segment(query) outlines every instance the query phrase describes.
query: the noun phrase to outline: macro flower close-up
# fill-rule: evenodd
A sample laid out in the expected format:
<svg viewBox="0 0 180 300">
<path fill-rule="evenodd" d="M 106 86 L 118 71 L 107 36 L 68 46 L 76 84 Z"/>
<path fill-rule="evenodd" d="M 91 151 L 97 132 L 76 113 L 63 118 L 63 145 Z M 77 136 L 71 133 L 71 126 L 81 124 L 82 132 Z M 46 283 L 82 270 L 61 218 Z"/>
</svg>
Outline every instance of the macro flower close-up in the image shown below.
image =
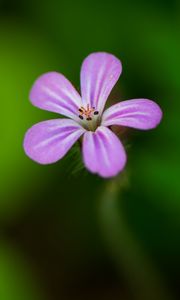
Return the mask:
<svg viewBox="0 0 180 300">
<path fill-rule="evenodd" d="M 180 109 L 179 67 L 180 61 L 179 17 L 180 7 L 178 1 L 114 0 L 110 1 L 98 0 L 85 1 L 57 0 L 48 1 L 30 0 L 1 0 L 0 5 L 0 55 L 1 77 L 0 92 L 2 125 L 0 155 L 0 248 L 0 300 L 176 300 L 180 299 L 179 278 L 180 246 L 180 186 L 179 182 L 180 148 L 180 136 L 178 132 Z"/>
<path fill-rule="evenodd" d="M 146 99 L 134 99 L 120 102 L 111 106 L 104 111 L 105 104 L 111 91 L 116 83 L 122 71 L 122 66 L 120 60 L 113 55 L 103 52 L 97 52 L 89 55 L 82 64 L 80 77 L 81 83 L 81 97 L 72 85 L 62 74 L 55 72 L 50 72 L 39 77 L 32 88 L 30 95 L 30 99 L 33 105 L 45 110 L 58 113 L 67 117 L 67 119 L 55 119 L 38 123 L 28 130 L 25 136 L 24 143 L 24 148 L 27 155 L 35 161 L 41 164 L 48 164 L 56 162 L 62 158 L 79 138 L 83 135 L 82 146 L 83 161 L 86 167 L 90 172 L 95 173 L 105 178 L 114 176 L 123 170 L 127 160 L 125 151 L 121 141 L 111 130 L 112 125 L 124 126 L 144 130 L 155 128 L 161 120 L 162 114 L 160 107 L 154 101 Z"/>
</svg>

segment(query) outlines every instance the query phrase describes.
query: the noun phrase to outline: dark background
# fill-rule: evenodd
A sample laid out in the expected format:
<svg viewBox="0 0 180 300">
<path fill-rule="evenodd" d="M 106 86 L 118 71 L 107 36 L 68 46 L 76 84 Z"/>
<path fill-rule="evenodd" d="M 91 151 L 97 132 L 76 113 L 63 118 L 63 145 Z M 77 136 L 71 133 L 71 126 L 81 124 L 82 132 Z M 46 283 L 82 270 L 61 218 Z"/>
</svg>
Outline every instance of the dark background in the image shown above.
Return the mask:
<svg viewBox="0 0 180 300">
<path fill-rule="evenodd" d="M 93 299 L 154 300 L 178 299 L 179 292 L 180 214 L 180 182 L 179 178 L 180 162 L 180 136 L 179 132 L 180 100 L 180 33 L 179 29 L 180 17 L 180 1 L 145 0 L 129 1 L 96 1 L 48 0 L 4 1 L 0 0 L 0 119 L 1 123 L 0 146 L 0 300 L 48 300 Z M 123 139 L 128 155 L 128 162 L 125 171 L 117 178 L 110 180 L 104 180 L 78 168 L 80 157 L 79 152 L 73 151 L 61 161 L 53 165 L 47 166 L 38 165 L 25 156 L 22 145 L 24 135 L 27 129 L 37 122 L 57 116 L 31 106 L 28 97 L 29 91 L 35 79 L 40 75 L 49 71 L 60 71 L 66 76 L 79 88 L 79 73 L 82 60 L 90 53 L 96 51 L 106 51 L 114 54 L 121 59 L 123 66 L 123 73 L 110 98 L 109 102 L 143 97 L 155 100 L 161 107 L 164 113 L 163 121 L 157 129 L 149 132 L 129 130 Z"/>
</svg>

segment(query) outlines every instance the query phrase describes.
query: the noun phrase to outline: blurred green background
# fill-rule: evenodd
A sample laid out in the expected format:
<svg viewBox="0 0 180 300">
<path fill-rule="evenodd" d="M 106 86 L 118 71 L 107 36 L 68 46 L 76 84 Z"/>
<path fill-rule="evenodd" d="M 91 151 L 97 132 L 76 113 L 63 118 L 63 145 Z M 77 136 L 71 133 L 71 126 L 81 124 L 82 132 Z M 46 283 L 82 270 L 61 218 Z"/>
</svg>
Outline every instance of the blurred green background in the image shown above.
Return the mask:
<svg viewBox="0 0 180 300">
<path fill-rule="evenodd" d="M 180 236 L 180 185 L 179 181 L 180 159 L 180 138 L 179 129 L 180 107 L 180 83 L 179 79 L 180 61 L 180 1 L 170 0 L 105 1 L 39 0 L 0 0 L 0 94 L 1 108 L 0 187 L 0 300 L 56 300 L 85 299 L 162 300 L 179 298 Z M 72 163 L 72 153 L 61 161 L 53 165 L 47 166 L 38 165 L 25 156 L 22 146 L 23 138 L 26 131 L 32 124 L 57 116 L 33 107 L 28 100 L 29 91 L 35 79 L 44 72 L 53 71 L 63 72 L 79 89 L 79 73 L 82 60 L 90 53 L 96 51 L 106 51 L 114 54 L 122 60 L 123 72 L 109 102 L 143 97 L 153 99 L 161 106 L 164 113 L 163 121 L 157 129 L 149 132 L 129 131 L 124 140 L 128 155 L 128 163 L 125 171 L 117 179 L 105 180 L 90 174 L 86 170 L 76 171 L 76 163 Z"/>
</svg>

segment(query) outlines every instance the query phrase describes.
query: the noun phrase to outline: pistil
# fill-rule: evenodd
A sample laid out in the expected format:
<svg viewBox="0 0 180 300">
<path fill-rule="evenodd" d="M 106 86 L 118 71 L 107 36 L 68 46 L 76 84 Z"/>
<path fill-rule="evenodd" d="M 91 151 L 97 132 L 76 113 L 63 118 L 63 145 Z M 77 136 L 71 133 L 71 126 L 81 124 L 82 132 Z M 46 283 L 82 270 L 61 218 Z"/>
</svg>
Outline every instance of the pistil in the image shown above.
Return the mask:
<svg viewBox="0 0 180 300">
<path fill-rule="evenodd" d="M 100 113 L 94 108 L 96 107 L 90 107 L 90 106 L 88 103 L 86 108 L 82 106 L 80 107 L 78 111 L 79 111 L 79 118 L 82 120 L 88 121 L 88 125 L 85 121 L 85 124 L 83 125 L 87 126 L 89 130 L 94 131 L 96 129 L 97 123 L 97 118 L 96 116 Z"/>
</svg>

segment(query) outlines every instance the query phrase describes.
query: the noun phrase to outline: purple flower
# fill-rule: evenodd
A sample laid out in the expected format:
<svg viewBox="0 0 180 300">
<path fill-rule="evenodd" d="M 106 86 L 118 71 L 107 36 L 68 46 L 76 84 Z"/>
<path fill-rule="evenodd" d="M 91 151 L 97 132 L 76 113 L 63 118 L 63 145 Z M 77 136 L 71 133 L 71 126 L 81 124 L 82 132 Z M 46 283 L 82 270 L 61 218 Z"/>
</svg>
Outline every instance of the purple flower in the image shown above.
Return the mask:
<svg viewBox="0 0 180 300">
<path fill-rule="evenodd" d="M 105 104 L 110 93 L 117 81 L 121 73 L 122 69 L 121 62 L 113 55 L 99 52 L 90 54 L 84 61 L 82 65 L 80 77 L 81 81 L 81 97 L 79 94 L 68 80 L 61 74 L 54 72 L 47 73 L 38 78 L 31 90 L 30 97 L 32 104 L 42 109 L 61 114 L 69 118 L 62 118 L 41 122 L 33 126 L 27 131 L 24 141 L 24 148 L 27 155 L 35 161 L 41 164 L 51 164 L 61 159 L 78 139 L 83 135 L 82 146 L 83 161 L 87 169 L 92 173 L 96 173 L 105 178 L 114 176 L 124 169 L 126 161 L 126 154 L 123 145 L 116 135 L 111 131 L 110 126 L 115 125 L 131 127 L 138 129 L 145 130 L 155 128 L 159 123 L 162 117 L 162 112 L 159 106 L 155 102 L 145 99 L 136 99 L 120 102 L 107 109 L 103 112 Z"/>
</svg>

